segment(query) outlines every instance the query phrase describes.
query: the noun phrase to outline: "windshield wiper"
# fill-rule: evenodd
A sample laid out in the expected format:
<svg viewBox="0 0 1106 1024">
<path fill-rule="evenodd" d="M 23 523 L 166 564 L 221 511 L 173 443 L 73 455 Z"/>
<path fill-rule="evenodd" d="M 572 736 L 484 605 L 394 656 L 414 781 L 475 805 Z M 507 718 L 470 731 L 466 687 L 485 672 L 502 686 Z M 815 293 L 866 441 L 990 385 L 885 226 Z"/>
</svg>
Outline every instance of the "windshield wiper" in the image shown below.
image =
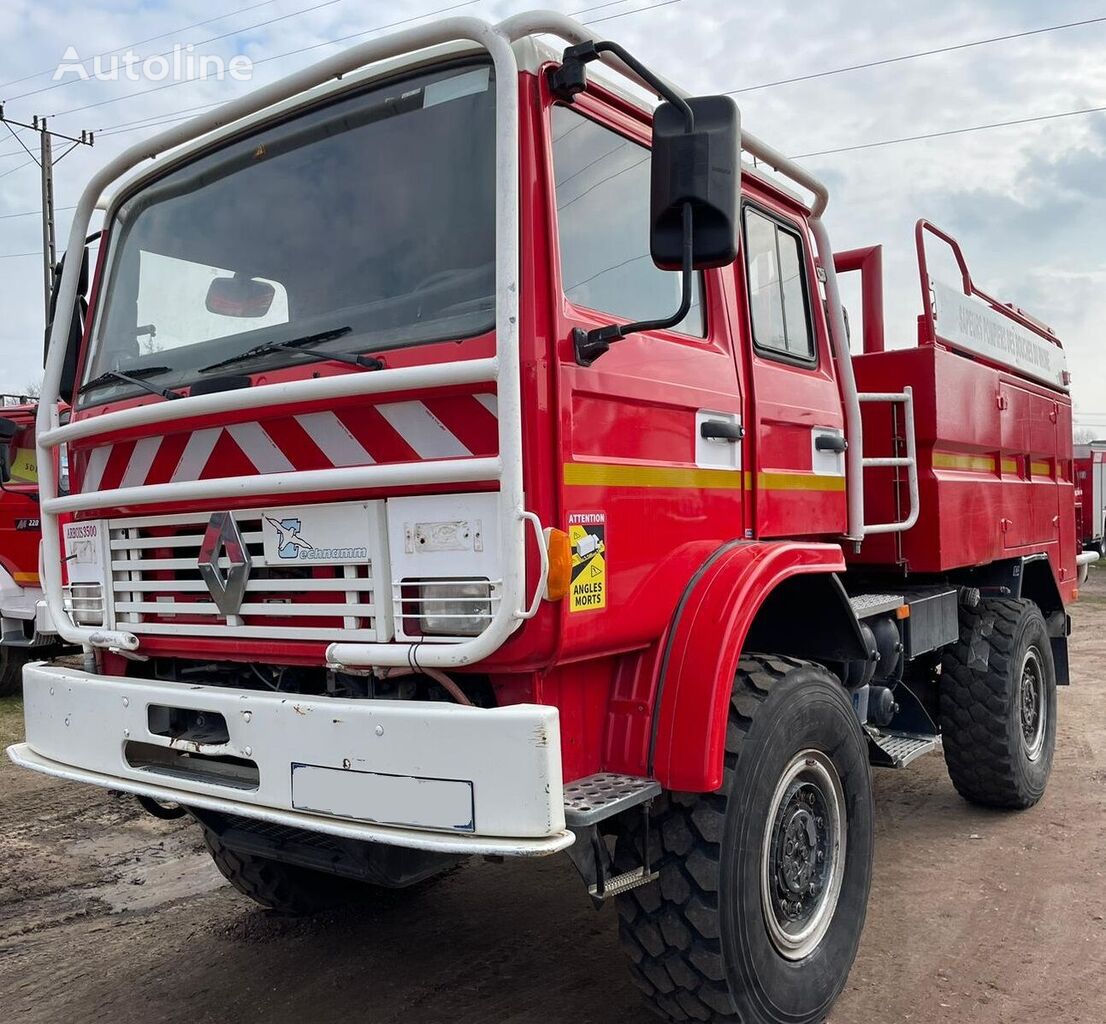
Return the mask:
<svg viewBox="0 0 1106 1024">
<path fill-rule="evenodd" d="M 182 398 L 180 394 L 168 388 L 161 388 L 149 383 L 142 378 L 148 376 L 153 376 L 171 371 L 171 367 L 165 366 L 137 368 L 132 375 L 118 370 L 108 370 L 84 384 L 80 390 L 81 394 L 112 383 L 126 383 L 168 400 Z"/>
<path fill-rule="evenodd" d="M 289 350 L 306 352 L 330 360 L 344 362 L 370 369 L 379 369 L 384 366 L 381 361 L 372 357 L 342 353 L 333 353 L 317 348 L 319 344 L 339 338 L 351 333 L 353 328 L 345 326 L 326 331 L 278 342 L 269 342 L 252 347 L 238 354 L 201 368 L 199 372 L 204 373 L 280 351 Z"/>
</svg>

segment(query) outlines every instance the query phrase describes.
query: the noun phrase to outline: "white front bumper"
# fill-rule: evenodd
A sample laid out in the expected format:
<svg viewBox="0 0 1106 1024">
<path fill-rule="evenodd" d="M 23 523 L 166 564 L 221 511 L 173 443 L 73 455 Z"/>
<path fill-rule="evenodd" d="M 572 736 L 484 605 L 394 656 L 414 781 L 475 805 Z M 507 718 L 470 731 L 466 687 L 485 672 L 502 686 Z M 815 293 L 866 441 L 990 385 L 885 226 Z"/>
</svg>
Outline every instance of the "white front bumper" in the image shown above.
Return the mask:
<svg viewBox="0 0 1106 1024">
<path fill-rule="evenodd" d="M 442 852 L 523 856 L 550 854 L 573 843 L 564 820 L 558 712 L 553 708 L 528 704 L 486 710 L 441 703 L 338 699 L 94 675 L 66 667 L 32 664 L 24 669 L 25 742 L 7 749 L 13 762 L 47 774 L 184 804 L 346 837 Z M 135 766 L 127 760 L 135 742 L 208 757 L 231 756 L 257 765 L 257 783 L 250 787 Z M 223 715 L 230 742 L 202 746 L 151 733 L 149 708 L 152 704 Z"/>
</svg>

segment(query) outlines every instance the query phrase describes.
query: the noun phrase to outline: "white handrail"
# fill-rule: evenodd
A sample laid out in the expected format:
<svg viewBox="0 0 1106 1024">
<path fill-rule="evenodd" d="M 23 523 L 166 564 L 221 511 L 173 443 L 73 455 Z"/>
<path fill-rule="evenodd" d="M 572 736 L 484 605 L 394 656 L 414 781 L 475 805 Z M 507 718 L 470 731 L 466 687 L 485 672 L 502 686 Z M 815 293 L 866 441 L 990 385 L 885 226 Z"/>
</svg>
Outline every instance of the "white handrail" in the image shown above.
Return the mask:
<svg viewBox="0 0 1106 1024">
<path fill-rule="evenodd" d="M 864 457 L 860 452 L 862 469 L 879 467 L 906 468 L 908 491 L 908 515 L 901 521 L 878 524 L 862 524 L 863 536 L 907 531 L 916 524 L 920 511 L 920 501 L 912 388 L 906 385 L 902 392 L 858 393 L 858 403 L 886 403 L 904 405 L 904 438 L 906 450 L 906 457 Z"/>
</svg>

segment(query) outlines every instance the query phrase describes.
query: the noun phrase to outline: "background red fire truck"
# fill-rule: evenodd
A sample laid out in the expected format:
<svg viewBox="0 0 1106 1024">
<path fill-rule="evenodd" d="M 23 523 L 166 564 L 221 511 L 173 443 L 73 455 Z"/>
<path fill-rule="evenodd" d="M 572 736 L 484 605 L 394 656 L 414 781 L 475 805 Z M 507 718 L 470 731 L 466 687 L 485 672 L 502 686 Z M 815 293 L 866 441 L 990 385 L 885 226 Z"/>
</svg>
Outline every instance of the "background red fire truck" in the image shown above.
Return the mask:
<svg viewBox="0 0 1106 1024">
<path fill-rule="evenodd" d="M 41 590 L 39 586 L 38 559 L 40 535 L 37 478 L 37 456 L 33 429 L 38 403 L 25 396 L 0 396 L 0 554 L 0 696 L 20 692 L 23 666 L 31 658 L 43 656 L 42 647 L 52 639 L 42 634 Z"/>
<path fill-rule="evenodd" d="M 1078 541 L 1085 550 L 1097 552 L 1100 556 L 1106 555 L 1106 441 L 1096 441 L 1089 444 L 1075 445 L 1074 450 L 1075 514 Z"/>
<path fill-rule="evenodd" d="M 823 220 L 829 192 L 804 170 L 741 128 L 730 98 L 684 96 L 623 50 L 562 16 L 537 12 L 494 25 L 462 17 L 366 43 L 127 150 L 90 181 L 75 214 L 70 252 L 79 250 L 100 194 L 141 164 L 111 197 L 83 338 L 65 314 L 82 300 L 78 267 L 61 274 L 38 432 L 45 597 L 58 633 L 84 648 L 84 665 L 36 664 L 25 669 L 26 740 L 9 755 L 32 770 L 136 794 L 154 814 L 191 813 L 227 879 L 266 906 L 303 911 L 375 886 L 404 887 L 446 870 L 462 855 L 538 856 L 566 849 L 596 902 L 615 897 L 631 971 L 652 1004 L 671 1020 L 821 1021 L 844 984 L 862 932 L 871 874 L 873 822 L 870 764 L 899 768 L 941 743 L 955 788 L 977 804 L 1024 810 L 1042 796 L 1054 756 L 1058 684 L 1067 684 L 1067 611 L 1088 556 L 1076 553 L 1068 374 L 1060 341 L 1040 322 L 979 289 L 954 238 L 922 221 L 917 232 L 923 312 L 916 346 L 884 350 L 879 248 L 833 254 Z M 860 273 L 865 315 L 852 355 L 836 275 Z M 929 273 L 927 244 L 949 247 L 960 272 L 951 284 Z M 74 491 L 61 495 L 51 454 L 67 445 Z M 59 423 L 57 400 L 73 400 L 72 421 Z"/>
</svg>

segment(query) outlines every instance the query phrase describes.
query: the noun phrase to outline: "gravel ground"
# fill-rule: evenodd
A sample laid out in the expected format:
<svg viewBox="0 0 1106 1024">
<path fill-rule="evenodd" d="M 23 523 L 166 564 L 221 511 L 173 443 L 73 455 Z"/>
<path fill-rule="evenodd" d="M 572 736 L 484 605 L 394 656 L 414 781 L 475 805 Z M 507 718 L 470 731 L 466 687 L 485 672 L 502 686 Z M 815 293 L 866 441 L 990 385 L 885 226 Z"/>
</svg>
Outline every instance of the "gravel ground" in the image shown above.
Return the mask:
<svg viewBox="0 0 1106 1024">
<path fill-rule="evenodd" d="M 473 863 L 423 892 L 308 919 L 289 919 L 260 910 L 227 886 L 210 863 L 194 826 L 149 818 L 130 799 L 24 772 L 0 761 L 0 1004 L 4 1020 L 48 1024 L 259 1021 L 490 1024 L 624 1024 L 653 1020 L 627 978 L 617 945 L 615 910 L 593 911 L 566 858 L 501 865 Z M 1035 809 L 1016 815 L 974 809 L 956 797 L 939 756 L 924 757 L 903 772 L 877 772 L 878 833 L 872 898 L 860 955 L 830 1024 L 1051 1021 L 1099 1024 L 1106 1018 L 1099 984 L 1106 973 L 1106 709 L 1106 571 L 1096 571 L 1074 610 L 1073 686 L 1060 692 L 1058 752 L 1048 793 Z M 0 700 L 0 744 L 21 736 L 19 704 Z"/>
</svg>

